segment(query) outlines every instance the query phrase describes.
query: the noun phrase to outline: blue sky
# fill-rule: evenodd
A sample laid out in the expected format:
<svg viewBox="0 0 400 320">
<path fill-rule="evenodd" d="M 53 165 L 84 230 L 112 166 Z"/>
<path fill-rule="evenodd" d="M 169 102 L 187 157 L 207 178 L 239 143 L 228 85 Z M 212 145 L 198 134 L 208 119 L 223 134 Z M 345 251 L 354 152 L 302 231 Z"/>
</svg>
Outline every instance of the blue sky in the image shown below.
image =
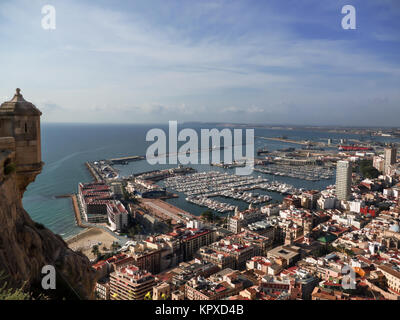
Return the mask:
<svg viewBox="0 0 400 320">
<path fill-rule="evenodd" d="M 0 0 L 0 98 L 2 102 L 11 98 L 16 87 L 20 87 L 25 97 L 36 104 L 44 113 L 43 120 L 50 122 L 115 122 L 144 123 L 165 122 L 169 120 L 243 122 L 275 124 L 363 125 L 398 126 L 400 117 L 400 2 L 396 0 L 285 0 L 246 0 L 182 1 L 162 0 L 135 1 L 87 0 Z M 346 3 L 356 7 L 357 30 L 342 30 L 341 25 L 341 9 Z M 56 30 L 46 31 L 41 28 L 42 6 L 51 3 L 56 9 Z"/>
</svg>

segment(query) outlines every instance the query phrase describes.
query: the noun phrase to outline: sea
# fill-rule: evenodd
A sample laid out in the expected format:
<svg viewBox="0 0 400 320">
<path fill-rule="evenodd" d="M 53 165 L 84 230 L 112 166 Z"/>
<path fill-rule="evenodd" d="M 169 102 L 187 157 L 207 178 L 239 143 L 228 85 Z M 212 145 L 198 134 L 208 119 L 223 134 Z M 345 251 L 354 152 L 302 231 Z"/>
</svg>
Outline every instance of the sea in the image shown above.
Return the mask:
<svg viewBox="0 0 400 320">
<path fill-rule="evenodd" d="M 93 180 L 85 165 L 85 162 L 135 155 L 145 155 L 147 149 L 153 142 L 146 141 L 146 135 L 150 129 L 159 128 L 168 133 L 168 123 L 164 124 L 75 124 L 43 123 L 41 131 L 42 139 L 42 159 L 45 164 L 41 174 L 37 176 L 35 182 L 29 185 L 23 199 L 24 207 L 33 219 L 65 238 L 72 236 L 83 230 L 76 226 L 71 198 L 58 198 L 67 194 L 76 193 L 80 182 L 89 182 Z M 268 137 L 280 137 L 285 136 L 289 139 L 296 140 L 326 141 L 329 137 L 334 140 L 341 139 L 361 139 L 361 135 L 325 132 L 301 129 L 275 129 L 255 128 L 255 136 Z M 334 178 L 315 182 L 287 177 L 275 176 L 254 172 L 253 175 L 266 177 L 271 181 L 276 180 L 290 184 L 298 188 L 317 189 L 323 189 L 328 185 L 334 184 Z M 123 165 L 115 165 L 121 176 L 128 176 L 132 174 L 153 170 L 177 167 L 177 164 L 151 165 L 146 160 L 142 160 Z M 261 148 L 266 148 L 270 151 L 292 147 L 301 149 L 301 145 L 255 138 L 254 146 L 255 152 Z M 179 198 L 169 199 L 169 202 L 198 216 L 206 209 L 187 202 L 181 193 Z M 177 129 L 192 128 L 200 135 L 200 129 L 214 129 L 214 125 L 199 124 L 180 124 Z M 213 170 L 224 171 L 234 174 L 234 169 L 224 169 L 208 165 L 189 165 L 200 172 Z M 243 209 L 249 207 L 247 203 L 235 200 L 229 200 L 221 198 L 216 200 L 232 203 Z M 363 137 L 367 139 L 390 142 L 399 140 L 388 137 Z M 262 194 L 269 194 L 273 200 L 282 200 L 282 195 L 273 192 L 257 191 Z M 218 151 L 211 152 L 220 152 L 223 159 L 223 151 Z"/>
</svg>

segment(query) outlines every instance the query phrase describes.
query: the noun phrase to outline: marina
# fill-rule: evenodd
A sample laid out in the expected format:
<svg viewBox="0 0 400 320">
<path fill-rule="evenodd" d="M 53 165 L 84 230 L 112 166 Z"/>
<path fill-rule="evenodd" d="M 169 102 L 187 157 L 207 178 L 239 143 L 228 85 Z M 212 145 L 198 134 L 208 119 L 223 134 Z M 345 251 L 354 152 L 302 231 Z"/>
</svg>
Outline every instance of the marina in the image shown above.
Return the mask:
<svg viewBox="0 0 400 320">
<path fill-rule="evenodd" d="M 53 145 L 62 145 L 62 148 L 58 148 L 43 154 L 46 165 L 41 177 L 28 189 L 23 200 L 27 210 L 35 220 L 43 224 L 55 232 L 67 237 L 74 235 L 82 231 L 77 225 L 73 207 L 69 198 L 55 198 L 56 195 L 69 194 L 75 193 L 77 184 L 82 181 L 104 180 L 101 176 L 83 165 L 87 162 L 92 163 L 101 159 L 117 159 L 121 157 L 132 155 L 145 155 L 147 146 L 145 139 L 146 132 L 153 126 L 126 126 L 114 125 L 109 127 L 81 125 L 69 125 L 59 126 L 43 124 L 43 138 Z M 272 137 L 287 135 L 300 140 L 325 141 L 330 137 L 336 146 L 342 138 L 352 143 L 354 139 L 360 140 L 361 136 L 353 134 L 298 130 L 256 128 L 255 136 Z M 254 171 L 253 176 L 261 175 L 269 180 L 270 189 L 285 189 L 278 185 L 274 185 L 272 181 L 276 180 L 281 184 L 285 184 L 308 190 L 315 189 L 322 190 L 328 185 L 334 184 L 334 179 L 315 181 L 310 181 L 284 176 L 260 173 Z M 163 164 L 150 165 L 146 160 L 132 161 L 125 165 L 119 164 L 110 165 L 119 173 L 120 179 L 145 172 L 177 167 L 175 165 Z M 186 196 L 180 193 L 178 198 L 173 198 L 165 201 L 198 216 L 203 212 L 204 208 L 185 200 Z M 274 151 L 292 146 L 284 142 L 261 139 L 255 139 L 255 154 L 258 149 L 266 149 L 270 151 L 269 155 L 274 155 Z M 243 210 L 248 207 L 248 203 L 240 200 L 216 197 L 212 199 L 238 206 Z M 191 166 L 199 172 L 210 170 L 225 172 L 231 170 L 213 166 L 197 164 Z M 386 137 L 366 137 L 364 143 L 370 140 L 376 145 L 390 140 Z M 281 193 L 265 191 L 276 201 L 282 201 Z M 193 127 L 199 134 L 204 124 Z M 337 148 L 333 148 L 329 151 L 334 155 L 338 152 Z M 84 151 L 75 153 L 79 142 L 79 149 Z M 394 138 L 389 141 L 399 142 L 399 138 Z M 255 169 L 265 169 L 261 165 Z M 58 180 L 63 179 L 64 183 L 60 184 Z M 251 191 L 260 192 L 254 189 L 244 191 Z M 132 138 L 126 140 L 127 135 Z M 58 179 L 53 179 L 56 174 Z M 57 134 L 61 130 L 63 134 Z"/>
<path fill-rule="evenodd" d="M 331 179 L 335 175 L 334 169 L 321 166 L 304 165 L 302 166 L 295 166 L 280 164 L 270 164 L 266 166 L 254 168 L 254 171 L 266 174 L 289 177 L 299 179 L 311 181 L 315 181 Z"/>
<path fill-rule="evenodd" d="M 250 176 L 238 176 L 227 173 L 215 171 L 210 171 L 181 176 L 172 177 L 165 180 L 165 186 L 174 190 L 182 193 L 186 196 L 185 201 L 214 210 L 221 213 L 229 212 L 235 210 L 237 206 L 222 202 L 210 198 L 216 197 L 229 198 L 246 202 L 253 205 L 265 203 L 271 200 L 270 195 L 262 195 L 256 192 L 248 192 L 256 189 L 281 193 L 282 194 L 299 194 L 303 189 L 298 189 L 288 184 L 276 181 L 269 182 L 266 178 Z"/>
</svg>

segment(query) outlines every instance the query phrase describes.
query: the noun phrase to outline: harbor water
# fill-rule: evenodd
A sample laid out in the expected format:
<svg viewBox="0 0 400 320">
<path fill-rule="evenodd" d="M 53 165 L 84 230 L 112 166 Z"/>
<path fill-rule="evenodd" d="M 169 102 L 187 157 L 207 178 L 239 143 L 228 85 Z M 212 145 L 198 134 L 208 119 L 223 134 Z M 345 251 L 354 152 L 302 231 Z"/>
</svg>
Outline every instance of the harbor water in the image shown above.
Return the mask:
<svg viewBox="0 0 400 320">
<path fill-rule="evenodd" d="M 85 161 L 93 161 L 133 155 L 145 155 L 147 147 L 153 142 L 146 142 L 146 133 L 153 128 L 162 128 L 168 134 L 168 125 L 148 125 L 66 124 L 44 124 L 42 126 L 42 157 L 45 164 L 42 172 L 28 188 L 23 199 L 24 207 L 35 221 L 42 223 L 65 238 L 78 233 L 82 230 L 76 226 L 71 199 L 67 198 L 55 198 L 58 196 L 77 192 L 77 186 L 79 182 L 88 182 L 93 181 L 85 165 Z M 266 137 L 280 137 L 284 135 L 293 140 L 327 141 L 328 138 L 339 139 L 360 139 L 360 135 L 353 135 L 301 130 L 261 129 L 255 128 L 255 135 Z M 326 186 L 334 183 L 334 178 L 317 181 L 308 181 L 295 178 L 263 174 L 255 171 L 252 175 L 265 177 L 270 181 L 279 181 L 292 185 L 297 188 L 316 189 L 322 189 Z M 151 165 L 145 160 L 115 166 L 121 175 L 129 175 L 146 171 L 176 167 L 176 164 L 158 165 Z M 256 138 L 254 147 L 255 151 L 265 147 L 269 150 L 274 150 L 292 147 L 299 148 L 299 145 Z M 206 208 L 187 202 L 181 193 L 179 198 L 169 199 L 169 202 L 185 210 L 197 215 L 201 214 Z M 223 169 L 213 165 L 190 165 L 198 171 L 222 171 L 234 174 L 234 169 Z M 233 199 L 214 198 L 219 201 L 232 203 L 242 209 L 248 207 L 247 203 Z M 278 193 L 259 190 L 255 191 L 261 194 L 269 194 L 274 200 L 281 201 L 282 195 Z M 189 125 L 198 132 L 203 128 L 212 128 L 212 126 L 202 124 Z M 391 142 L 391 138 L 386 138 Z"/>
</svg>

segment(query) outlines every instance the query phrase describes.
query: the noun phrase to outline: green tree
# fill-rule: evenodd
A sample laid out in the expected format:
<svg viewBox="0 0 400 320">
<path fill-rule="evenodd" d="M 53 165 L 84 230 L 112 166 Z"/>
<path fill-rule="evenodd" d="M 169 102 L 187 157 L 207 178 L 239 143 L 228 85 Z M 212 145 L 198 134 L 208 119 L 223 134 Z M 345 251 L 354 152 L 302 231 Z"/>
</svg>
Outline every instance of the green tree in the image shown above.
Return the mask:
<svg viewBox="0 0 400 320">
<path fill-rule="evenodd" d="M 120 249 L 120 244 L 119 246 L 118 242 L 113 242 L 111 246 L 112 251 L 114 252 L 118 250 L 119 247 Z"/>
<path fill-rule="evenodd" d="M 93 246 L 91 251 L 93 255 L 97 257 L 97 255 L 98 257 L 100 253 L 98 245 L 95 245 Z"/>
<path fill-rule="evenodd" d="M 365 160 L 361 160 L 359 164 L 359 168 L 361 173 L 365 178 L 369 178 L 372 179 L 377 178 L 380 174 L 380 173 L 377 169 L 373 167 L 373 163 L 372 160 L 368 160 L 364 159 Z"/>
<path fill-rule="evenodd" d="M 4 284 L 0 287 L 0 301 L 5 300 L 31 300 L 32 298 L 30 294 L 25 292 L 22 288 L 16 288 L 18 289 L 11 288 L 7 288 L 7 283 L 5 280 L 6 278 L 5 274 L 2 270 L 0 273 L 0 282 L 4 281 Z"/>
<path fill-rule="evenodd" d="M 135 234 L 136 236 L 136 231 L 134 227 L 130 228 L 128 231 L 128 235 L 130 238 L 134 238 Z"/>
<path fill-rule="evenodd" d="M 213 221 L 214 217 L 214 215 L 212 211 L 211 210 L 208 210 L 204 211 L 201 215 L 201 217 L 207 221 Z"/>
</svg>

